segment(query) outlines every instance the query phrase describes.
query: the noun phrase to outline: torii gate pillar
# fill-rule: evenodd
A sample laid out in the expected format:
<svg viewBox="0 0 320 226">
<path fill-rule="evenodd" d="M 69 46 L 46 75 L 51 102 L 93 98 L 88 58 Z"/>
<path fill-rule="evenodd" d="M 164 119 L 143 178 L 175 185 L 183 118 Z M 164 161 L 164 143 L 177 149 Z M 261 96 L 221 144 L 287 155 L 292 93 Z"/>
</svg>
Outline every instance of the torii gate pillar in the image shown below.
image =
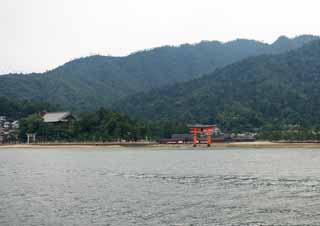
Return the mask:
<svg viewBox="0 0 320 226">
<path fill-rule="evenodd" d="M 197 143 L 197 129 L 195 128 L 193 128 L 193 146 L 196 147 Z"/>
</svg>

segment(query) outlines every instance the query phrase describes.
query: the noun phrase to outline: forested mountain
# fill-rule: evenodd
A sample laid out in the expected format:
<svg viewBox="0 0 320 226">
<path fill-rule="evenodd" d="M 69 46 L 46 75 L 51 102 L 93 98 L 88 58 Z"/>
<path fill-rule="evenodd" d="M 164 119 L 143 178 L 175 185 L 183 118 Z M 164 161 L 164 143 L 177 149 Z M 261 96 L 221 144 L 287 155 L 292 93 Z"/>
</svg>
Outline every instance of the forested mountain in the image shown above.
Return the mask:
<svg viewBox="0 0 320 226">
<path fill-rule="evenodd" d="M 27 116 L 31 114 L 40 112 L 45 110 L 50 111 L 54 111 L 59 109 L 59 107 L 58 106 L 54 106 L 47 103 L 31 101 L 27 100 L 10 100 L 6 98 L 2 97 L 0 97 L 0 116 L 6 116 L 10 119 L 13 120 L 17 120 L 23 117 Z"/>
<path fill-rule="evenodd" d="M 310 41 L 319 38 L 315 36 L 304 35 L 291 39 L 285 37 L 281 37 L 271 45 L 251 40 L 245 40 L 241 39 L 225 43 L 214 41 L 206 41 L 193 45 L 186 44 L 178 47 L 173 47 L 167 46 L 139 52 L 123 57 L 92 56 L 75 60 L 46 73 L 36 74 L 13 74 L 0 76 L 0 96 L 28 99 L 32 99 L 40 101 L 44 101 L 63 106 L 71 110 L 84 111 L 91 110 L 101 106 L 110 106 L 112 102 L 116 102 L 120 99 L 139 92 L 151 90 L 166 85 L 189 80 L 196 78 L 203 74 L 210 73 L 216 69 L 238 61 L 250 56 L 254 56 L 262 54 L 278 53 L 285 52 L 292 49 L 297 48 Z"/>
<path fill-rule="evenodd" d="M 117 109 L 128 113 L 137 118 L 145 118 L 151 120 L 175 120 L 188 123 L 194 122 L 209 123 L 216 123 L 223 128 L 229 130 L 244 131 L 253 130 L 257 128 L 279 128 L 301 126 L 307 128 L 320 126 L 320 41 L 313 41 L 296 50 L 284 54 L 274 55 L 266 55 L 251 57 L 227 66 L 201 78 L 155 90 L 147 93 L 143 93 L 129 98 L 118 105 Z"/>
</svg>

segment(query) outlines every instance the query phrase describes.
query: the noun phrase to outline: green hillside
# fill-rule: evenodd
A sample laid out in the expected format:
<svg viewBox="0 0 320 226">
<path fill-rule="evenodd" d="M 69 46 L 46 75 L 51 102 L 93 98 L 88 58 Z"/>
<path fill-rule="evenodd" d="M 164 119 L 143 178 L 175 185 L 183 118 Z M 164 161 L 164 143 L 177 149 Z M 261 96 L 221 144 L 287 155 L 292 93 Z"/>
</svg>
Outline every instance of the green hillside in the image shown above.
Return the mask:
<svg viewBox="0 0 320 226">
<path fill-rule="evenodd" d="M 120 103 L 116 108 L 126 112 L 135 117 L 152 120 L 175 120 L 188 123 L 194 122 L 211 123 L 218 123 L 223 129 L 242 131 L 254 130 L 256 128 L 280 128 L 300 126 L 307 127 L 320 127 L 320 41 L 314 41 L 297 50 L 278 55 L 266 55 L 248 58 L 220 69 L 199 79 L 195 79 L 191 81 L 170 86 L 134 96 Z"/>
<path fill-rule="evenodd" d="M 6 98 L 0 97 L 0 116 L 6 116 L 10 119 L 12 120 L 16 120 L 34 113 L 38 113 L 45 110 L 49 111 L 53 111 L 61 109 L 58 106 L 54 106 L 47 103 L 30 101 L 26 100 L 10 100 Z"/>
<path fill-rule="evenodd" d="M 60 105 L 71 110 L 82 111 L 88 111 L 103 106 L 109 106 L 123 98 L 142 91 L 149 91 L 164 86 L 196 78 L 203 74 L 210 73 L 216 69 L 243 59 L 247 57 L 270 53 L 277 53 L 284 52 L 299 47 L 305 43 L 318 38 L 314 36 L 300 36 L 293 39 L 289 39 L 285 37 L 281 37 L 274 43 L 270 45 L 251 40 L 236 40 L 228 43 L 212 42 L 207 41 L 192 45 L 187 44 L 176 47 L 167 46 L 139 52 L 123 57 L 92 56 L 75 60 L 46 73 L 25 75 L 21 74 L 13 74 L 0 76 L 0 96 L 11 98 L 28 99 L 47 102 Z"/>
</svg>

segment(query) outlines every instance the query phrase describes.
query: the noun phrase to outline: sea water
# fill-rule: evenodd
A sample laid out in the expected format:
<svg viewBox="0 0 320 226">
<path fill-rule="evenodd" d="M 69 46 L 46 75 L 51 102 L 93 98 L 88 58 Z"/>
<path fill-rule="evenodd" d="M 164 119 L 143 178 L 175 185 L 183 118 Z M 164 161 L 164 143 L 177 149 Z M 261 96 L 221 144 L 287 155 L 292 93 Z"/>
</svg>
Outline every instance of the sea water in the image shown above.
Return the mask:
<svg viewBox="0 0 320 226">
<path fill-rule="evenodd" d="M 113 225 L 117 226 L 136 225 L 283 225 L 320 225 L 320 150 L 302 149 L 215 149 L 211 150 L 199 149 L 151 149 L 91 148 L 29 149 L 1 148 L 0 153 L 0 226 L 31 225 L 69 226 L 76 225 Z"/>
</svg>

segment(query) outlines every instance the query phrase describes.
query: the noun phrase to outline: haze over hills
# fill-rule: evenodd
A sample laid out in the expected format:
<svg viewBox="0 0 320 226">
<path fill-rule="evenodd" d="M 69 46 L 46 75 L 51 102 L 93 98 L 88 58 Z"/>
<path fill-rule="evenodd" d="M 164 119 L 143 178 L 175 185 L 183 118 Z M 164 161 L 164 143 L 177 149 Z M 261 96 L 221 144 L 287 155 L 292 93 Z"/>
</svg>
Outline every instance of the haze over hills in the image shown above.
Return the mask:
<svg viewBox="0 0 320 226">
<path fill-rule="evenodd" d="M 117 109 L 126 112 L 135 117 L 158 120 L 176 120 L 182 122 L 218 123 L 224 129 L 244 131 L 253 130 L 257 128 L 281 128 L 291 126 L 297 126 L 312 127 L 320 125 L 320 41 L 313 41 L 296 50 L 277 55 L 266 55 L 251 57 L 217 70 L 213 73 L 191 81 L 181 83 L 131 97 L 119 104 Z"/>
<path fill-rule="evenodd" d="M 46 73 L 21 75 L 22 74 L 13 74 L 0 76 L 0 96 L 11 98 L 12 97 L 22 99 L 31 99 L 39 101 L 45 101 L 62 106 L 71 110 L 83 111 L 92 110 L 101 106 L 109 106 L 121 99 L 140 92 L 152 90 L 166 85 L 170 85 L 196 78 L 220 68 L 251 56 L 255 56 L 263 54 L 275 54 L 284 52 L 301 47 L 304 44 L 320 38 L 316 36 L 305 35 L 290 39 L 283 36 L 272 44 L 267 44 L 260 42 L 251 40 L 239 39 L 231 42 L 223 43 L 215 41 L 204 41 L 200 43 L 192 45 L 187 44 L 176 47 L 166 46 L 149 50 L 138 52 L 125 57 L 94 56 L 74 60 Z"/>
</svg>

